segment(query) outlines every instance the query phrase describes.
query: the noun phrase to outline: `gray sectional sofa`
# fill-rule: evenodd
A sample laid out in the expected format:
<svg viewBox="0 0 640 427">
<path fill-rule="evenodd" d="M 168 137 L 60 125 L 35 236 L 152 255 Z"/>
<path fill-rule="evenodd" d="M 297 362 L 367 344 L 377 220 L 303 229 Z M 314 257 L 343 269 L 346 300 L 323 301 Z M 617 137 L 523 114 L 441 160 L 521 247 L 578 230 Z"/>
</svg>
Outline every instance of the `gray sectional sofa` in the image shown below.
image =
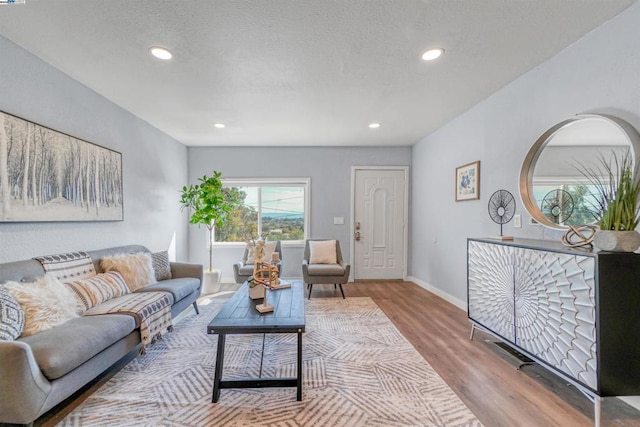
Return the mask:
<svg viewBox="0 0 640 427">
<path fill-rule="evenodd" d="M 60 326 L 12 341 L 0 341 L 0 423 L 29 424 L 70 396 L 125 356 L 139 348 L 141 344 L 140 332 L 134 317 L 124 314 L 105 314 L 74 318 Z M 148 286 L 135 292 L 162 291 L 172 294 L 171 314 L 174 318 L 191 304 L 198 313 L 196 301 L 201 291 L 203 269 L 201 265 L 178 263 L 171 263 L 171 278 Z M 27 282 L 45 274 L 42 266 L 36 259 L 0 264 L 0 284 L 8 281 Z M 101 272 L 100 259 L 122 253 L 150 252 L 146 247 L 135 245 L 88 251 L 97 272 Z"/>
</svg>

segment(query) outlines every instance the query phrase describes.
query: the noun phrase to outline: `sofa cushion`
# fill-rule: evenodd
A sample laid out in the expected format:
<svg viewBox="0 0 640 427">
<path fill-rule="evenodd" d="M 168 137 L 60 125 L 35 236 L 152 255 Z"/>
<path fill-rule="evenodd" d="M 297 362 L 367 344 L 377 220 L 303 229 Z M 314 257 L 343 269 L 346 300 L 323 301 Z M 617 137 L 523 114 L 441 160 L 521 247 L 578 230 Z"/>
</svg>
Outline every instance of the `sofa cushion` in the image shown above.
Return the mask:
<svg viewBox="0 0 640 427">
<path fill-rule="evenodd" d="M 10 341 L 14 340 L 20 336 L 24 328 L 25 322 L 25 315 L 23 309 L 10 292 L 0 285 L 0 340 Z"/>
<path fill-rule="evenodd" d="M 153 266 L 155 273 L 155 277 L 157 281 L 167 280 L 172 278 L 171 268 L 169 258 L 168 251 L 163 251 L 152 254 Z"/>
<path fill-rule="evenodd" d="M 90 278 L 77 280 L 66 284 L 73 292 L 83 311 L 88 310 L 104 302 L 116 297 L 131 293 L 121 274 L 115 271 L 111 271 L 98 274 Z"/>
<path fill-rule="evenodd" d="M 64 325 L 41 332 L 35 335 L 19 339 L 31 347 L 36 361 L 44 375 L 51 380 L 62 377 L 130 333 L 135 330 L 135 320 L 132 316 L 115 314 L 97 316 L 79 317 L 69 321 Z"/>
<path fill-rule="evenodd" d="M 308 267 L 308 274 L 315 276 L 342 276 L 345 272 L 343 268 L 340 264 L 309 264 Z"/>
<path fill-rule="evenodd" d="M 101 268 L 105 271 L 116 271 L 121 274 L 131 291 L 134 291 L 140 288 L 156 282 L 151 253 L 141 252 L 140 253 L 115 255 L 115 256 L 103 258 L 100 262 Z"/>
<path fill-rule="evenodd" d="M 21 336 L 29 336 L 62 324 L 71 319 L 78 317 L 79 307 L 72 291 L 56 278 L 48 274 L 34 282 L 8 282 L 3 285 L 20 304 L 25 314 L 25 325 Z"/>
<path fill-rule="evenodd" d="M 170 293 L 173 297 L 174 303 L 181 300 L 197 290 L 200 285 L 200 280 L 193 278 L 177 278 L 175 279 L 165 280 L 139 289 L 135 292 L 158 292 L 158 291 Z"/>
</svg>

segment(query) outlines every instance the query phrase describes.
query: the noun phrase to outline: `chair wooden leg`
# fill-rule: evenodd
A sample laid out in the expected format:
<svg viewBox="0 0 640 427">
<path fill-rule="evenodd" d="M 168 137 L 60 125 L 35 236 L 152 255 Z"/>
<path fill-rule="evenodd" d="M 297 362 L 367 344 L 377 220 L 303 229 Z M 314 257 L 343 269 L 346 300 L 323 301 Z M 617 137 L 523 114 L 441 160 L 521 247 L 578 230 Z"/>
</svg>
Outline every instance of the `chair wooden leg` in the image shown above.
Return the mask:
<svg viewBox="0 0 640 427">
<path fill-rule="evenodd" d="M 335 283 L 334 286 L 334 290 L 337 289 L 337 285 Z"/>
<path fill-rule="evenodd" d="M 313 286 L 313 284 L 308 284 L 309 292 L 308 299 L 310 300 L 312 288 Z"/>
<path fill-rule="evenodd" d="M 340 289 L 340 290 L 342 294 L 343 299 L 346 299 L 345 296 L 343 289 L 342 284 L 339 285 Z"/>
</svg>

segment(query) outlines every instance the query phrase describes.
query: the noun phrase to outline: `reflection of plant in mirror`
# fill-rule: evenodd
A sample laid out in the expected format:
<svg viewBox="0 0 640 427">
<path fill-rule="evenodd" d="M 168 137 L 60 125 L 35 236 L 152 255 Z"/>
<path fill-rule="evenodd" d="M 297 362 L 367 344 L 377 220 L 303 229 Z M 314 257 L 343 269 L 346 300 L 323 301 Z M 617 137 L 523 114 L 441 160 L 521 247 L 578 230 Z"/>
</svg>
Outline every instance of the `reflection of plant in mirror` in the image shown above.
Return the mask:
<svg viewBox="0 0 640 427">
<path fill-rule="evenodd" d="M 638 208 L 638 203 L 640 196 L 640 175 L 639 168 L 635 167 L 632 156 L 629 151 L 623 154 L 619 154 L 614 151 L 608 160 L 605 156 L 599 156 L 598 161 L 600 167 L 588 167 L 580 163 L 576 167 L 594 189 L 595 202 L 592 207 L 591 212 L 598 222 L 601 230 L 629 231 L 635 229 L 640 221 L 640 212 Z"/>
</svg>

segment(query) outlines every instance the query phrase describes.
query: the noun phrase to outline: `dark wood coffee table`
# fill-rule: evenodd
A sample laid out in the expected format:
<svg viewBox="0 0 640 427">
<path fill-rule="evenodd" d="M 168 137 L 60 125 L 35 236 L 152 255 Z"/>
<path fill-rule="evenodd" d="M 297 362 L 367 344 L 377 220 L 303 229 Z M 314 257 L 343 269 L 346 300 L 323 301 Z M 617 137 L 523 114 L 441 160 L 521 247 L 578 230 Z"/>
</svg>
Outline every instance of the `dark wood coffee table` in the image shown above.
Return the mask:
<svg viewBox="0 0 640 427">
<path fill-rule="evenodd" d="M 248 293 L 249 285 L 246 281 L 208 325 L 207 332 L 211 334 L 218 334 L 217 354 L 212 399 L 213 404 L 219 401 L 220 389 L 238 388 L 293 387 L 297 387 L 297 400 L 302 401 L 302 334 L 305 330 L 304 293 L 302 281 L 291 281 L 291 288 L 281 289 L 274 291 L 267 291 L 267 303 L 275 307 L 272 313 L 261 314 L 256 310 L 255 305 L 263 303 L 262 299 L 254 300 L 250 299 Z M 297 378 L 262 378 L 227 380 L 222 380 L 225 340 L 227 334 L 258 334 L 261 333 L 298 333 L 297 350 Z"/>
</svg>

